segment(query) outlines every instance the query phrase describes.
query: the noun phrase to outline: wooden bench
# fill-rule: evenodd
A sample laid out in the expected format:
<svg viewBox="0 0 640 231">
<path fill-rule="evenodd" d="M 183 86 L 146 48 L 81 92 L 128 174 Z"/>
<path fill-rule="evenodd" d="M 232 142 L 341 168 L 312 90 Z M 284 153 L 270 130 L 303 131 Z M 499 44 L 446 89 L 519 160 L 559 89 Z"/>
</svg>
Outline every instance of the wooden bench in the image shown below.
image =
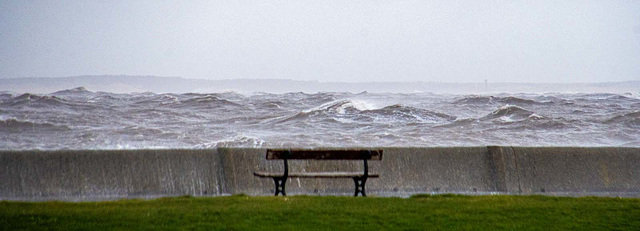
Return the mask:
<svg viewBox="0 0 640 231">
<path fill-rule="evenodd" d="M 281 194 L 286 197 L 285 185 L 288 178 L 353 178 L 355 185 L 355 196 L 361 195 L 366 197 L 365 186 L 367 178 L 378 178 L 379 174 L 370 174 L 368 171 L 368 160 L 382 160 L 383 150 L 301 150 L 279 149 L 267 149 L 266 156 L 266 160 L 283 160 L 284 164 L 284 172 L 254 172 L 255 176 L 267 178 L 273 178 L 275 185 L 275 196 Z M 364 164 L 364 168 L 362 172 L 289 172 L 288 160 L 362 160 Z"/>
</svg>

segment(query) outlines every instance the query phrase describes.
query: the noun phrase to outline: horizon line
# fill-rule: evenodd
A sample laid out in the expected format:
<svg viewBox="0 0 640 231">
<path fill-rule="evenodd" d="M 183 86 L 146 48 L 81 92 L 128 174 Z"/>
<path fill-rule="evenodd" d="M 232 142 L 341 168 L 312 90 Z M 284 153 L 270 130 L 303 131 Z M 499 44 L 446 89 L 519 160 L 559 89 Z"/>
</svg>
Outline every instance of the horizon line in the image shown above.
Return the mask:
<svg viewBox="0 0 640 231">
<path fill-rule="evenodd" d="M 482 84 L 486 83 L 499 84 L 592 84 L 615 83 L 636 82 L 640 82 L 640 80 L 625 80 L 615 81 L 593 82 L 501 82 L 495 82 L 487 81 L 486 79 L 478 82 L 456 82 L 434 81 L 425 81 L 421 80 L 411 81 L 334 81 L 312 80 L 301 80 L 282 78 L 248 78 L 226 79 L 214 79 L 194 78 L 179 76 L 142 75 L 112 74 L 100 74 L 98 75 L 85 75 L 63 76 L 51 77 L 35 76 L 13 77 L 4 77 L 0 78 L 4 80 L 21 79 L 56 79 L 63 78 L 86 77 L 137 77 L 170 78 L 175 78 L 187 80 L 221 81 L 246 81 L 250 80 L 253 81 L 257 80 L 262 81 L 267 81 L 271 80 L 280 81 L 313 82 L 320 83 L 346 83 L 350 84 L 363 83 L 423 83 L 454 84 Z"/>
</svg>

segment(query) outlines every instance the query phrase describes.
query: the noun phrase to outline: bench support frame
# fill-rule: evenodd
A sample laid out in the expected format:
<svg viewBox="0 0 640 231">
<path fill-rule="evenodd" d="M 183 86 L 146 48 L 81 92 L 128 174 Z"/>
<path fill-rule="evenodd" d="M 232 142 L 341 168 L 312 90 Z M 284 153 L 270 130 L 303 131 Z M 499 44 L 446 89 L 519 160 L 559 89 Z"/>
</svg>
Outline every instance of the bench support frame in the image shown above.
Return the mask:
<svg viewBox="0 0 640 231">
<path fill-rule="evenodd" d="M 359 193 L 364 197 L 366 197 L 365 186 L 367 178 L 368 177 L 364 176 L 362 177 L 355 177 L 353 178 L 355 185 L 355 190 L 354 197 L 357 197 Z"/>
<path fill-rule="evenodd" d="M 275 185 L 275 196 L 281 195 L 286 196 L 286 182 L 288 178 L 288 163 L 287 159 L 283 159 L 284 163 L 284 172 L 283 176 L 277 177 L 272 177 Z M 356 197 L 360 194 L 364 197 L 366 197 L 365 185 L 368 178 L 368 163 L 367 159 L 364 159 L 364 175 L 360 177 L 353 177 L 355 188 L 354 197 Z"/>
<path fill-rule="evenodd" d="M 275 196 L 277 196 L 280 194 L 282 194 L 284 196 L 286 196 L 286 191 L 285 187 L 287 179 L 286 175 L 285 177 L 273 177 L 273 178 L 275 185 Z"/>
<path fill-rule="evenodd" d="M 273 177 L 273 178 L 275 185 L 275 196 L 278 196 L 279 194 L 283 194 L 281 195 L 286 196 L 286 182 L 288 178 L 288 163 L 287 159 L 283 159 L 284 163 L 284 171 L 283 176 L 279 177 Z"/>
<path fill-rule="evenodd" d="M 355 185 L 355 190 L 354 197 L 357 197 L 359 193 L 364 197 L 366 197 L 365 187 L 366 181 L 368 177 L 368 163 L 367 159 L 363 159 L 364 165 L 364 176 L 360 177 L 355 177 L 353 178 Z M 370 153 L 369 151 L 369 155 L 370 157 Z"/>
</svg>

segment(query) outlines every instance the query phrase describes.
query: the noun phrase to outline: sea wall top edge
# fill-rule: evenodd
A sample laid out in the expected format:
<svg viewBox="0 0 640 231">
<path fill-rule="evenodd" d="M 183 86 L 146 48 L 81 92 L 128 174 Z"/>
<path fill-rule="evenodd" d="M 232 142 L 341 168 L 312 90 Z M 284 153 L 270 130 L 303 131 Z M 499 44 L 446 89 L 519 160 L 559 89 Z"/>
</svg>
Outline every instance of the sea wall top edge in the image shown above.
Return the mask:
<svg viewBox="0 0 640 231">
<path fill-rule="evenodd" d="M 489 145 L 485 146 L 422 146 L 424 147 L 416 146 L 360 146 L 338 147 L 306 147 L 302 146 L 280 147 L 229 147 L 207 148 L 155 148 L 133 149 L 44 149 L 4 150 L 0 149 L 0 152 L 75 152 L 79 151 L 94 152 L 100 152 L 109 151 L 116 152 L 139 151 L 208 151 L 231 150 L 255 150 L 278 149 L 293 149 L 316 150 L 342 150 L 365 149 L 417 149 L 462 148 L 485 148 L 494 147 L 531 148 L 535 149 L 546 148 L 575 148 L 598 149 L 618 148 L 633 149 L 640 149 L 640 147 L 630 146 L 520 146 L 498 145 Z"/>
</svg>

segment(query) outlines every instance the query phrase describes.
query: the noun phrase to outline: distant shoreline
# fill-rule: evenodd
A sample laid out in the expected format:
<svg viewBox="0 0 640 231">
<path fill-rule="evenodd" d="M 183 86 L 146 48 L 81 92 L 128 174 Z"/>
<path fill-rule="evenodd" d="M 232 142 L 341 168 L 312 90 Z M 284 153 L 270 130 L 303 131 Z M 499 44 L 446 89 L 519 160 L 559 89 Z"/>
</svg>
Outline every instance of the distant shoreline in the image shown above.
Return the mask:
<svg viewBox="0 0 640 231">
<path fill-rule="evenodd" d="M 634 93 L 640 92 L 640 81 L 605 82 L 597 83 L 530 83 L 486 82 L 469 83 L 423 82 L 332 82 L 275 79 L 253 79 L 219 80 L 192 79 L 177 77 L 137 76 L 117 75 L 101 75 L 95 76 L 47 77 L 5 78 L 0 80 L 0 91 L 39 93 L 48 93 L 80 87 L 84 87 L 91 91 L 101 91 L 119 93 L 144 92 L 169 93 L 204 93 L 233 91 L 243 93 L 261 92 L 272 93 L 301 92 L 309 93 L 324 92 L 348 92 L 357 93 L 361 92 L 382 93 L 422 93 L 481 94 L 512 93 L 545 93 L 549 92 L 564 93 L 615 93 L 620 94 L 629 92 Z"/>
</svg>

